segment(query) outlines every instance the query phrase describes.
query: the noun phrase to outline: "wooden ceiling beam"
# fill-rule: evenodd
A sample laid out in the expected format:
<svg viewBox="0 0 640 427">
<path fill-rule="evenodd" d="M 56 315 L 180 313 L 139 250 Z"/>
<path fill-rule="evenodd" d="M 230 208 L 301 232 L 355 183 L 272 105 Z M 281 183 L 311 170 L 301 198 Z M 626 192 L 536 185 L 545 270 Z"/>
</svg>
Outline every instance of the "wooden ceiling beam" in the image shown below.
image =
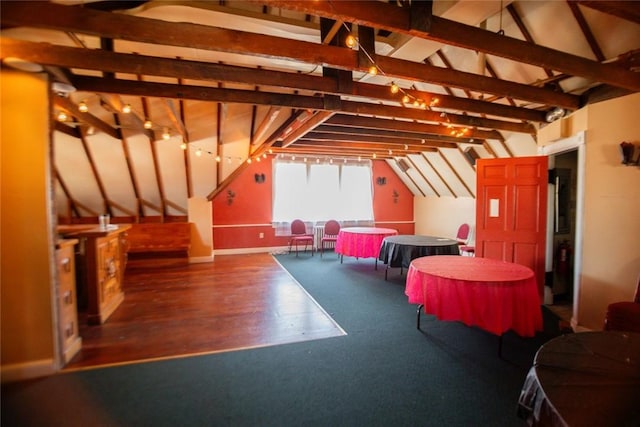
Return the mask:
<svg viewBox="0 0 640 427">
<path fill-rule="evenodd" d="M 356 149 L 371 150 L 373 149 L 387 151 L 391 150 L 393 154 L 401 153 L 405 153 L 409 152 L 414 153 L 425 151 L 437 151 L 438 147 L 432 146 L 426 146 L 418 144 L 403 145 L 390 143 L 378 143 L 356 142 L 324 141 L 320 141 L 309 139 L 305 137 L 305 138 L 298 140 L 295 144 L 296 147 L 310 147 L 336 149 L 347 149 L 351 148 Z M 450 144 L 453 149 L 456 144 Z"/>
<path fill-rule="evenodd" d="M 328 119 L 325 123 L 335 125 L 357 127 L 362 127 L 374 129 L 379 129 L 396 130 L 436 135 L 451 136 L 445 126 L 422 123 L 411 121 L 382 119 L 373 117 L 350 116 L 341 114 Z M 468 136 L 454 139 L 458 141 L 467 141 L 471 138 L 504 140 L 504 138 L 498 131 L 476 131 L 473 136 L 469 135 Z"/>
<path fill-rule="evenodd" d="M 116 73 L 138 73 L 163 77 L 173 77 L 180 76 L 186 79 L 278 87 L 284 87 L 300 90 L 308 90 L 319 93 L 356 96 L 396 102 L 401 105 L 401 95 L 391 93 L 388 86 L 357 82 L 352 82 L 350 90 L 340 87 L 336 79 L 324 77 L 219 64 L 121 53 L 82 49 L 6 39 L 0 39 L 0 51 L 3 56 L 12 56 L 43 64 L 54 64 L 59 67 L 105 70 Z M 403 89 L 406 93 L 429 104 L 434 102 L 438 109 L 467 111 L 496 116 L 541 123 L 545 121 L 545 112 L 500 104 L 410 89 Z"/>
<path fill-rule="evenodd" d="M 362 142 L 369 143 L 384 143 L 396 146 L 396 148 L 415 144 L 415 140 L 397 138 L 375 137 L 367 135 L 351 135 L 345 134 L 323 133 L 310 132 L 304 136 L 304 140 L 309 141 L 318 141 L 322 142 L 329 141 L 352 143 Z M 432 147 L 455 148 L 457 144 L 452 142 L 434 141 L 429 141 L 425 140 L 425 145 L 419 144 L 415 145 L 425 147 L 428 146 Z"/>
<path fill-rule="evenodd" d="M 247 90 L 225 89 L 167 83 L 143 82 L 85 76 L 75 76 L 74 85 L 80 90 L 92 92 L 101 92 L 145 96 L 152 93 L 159 97 L 252 104 L 275 105 L 315 111 L 316 110 L 330 111 L 334 104 L 325 105 L 325 98 L 321 96 L 310 96 L 248 91 Z M 442 118 L 438 113 L 412 108 L 395 107 L 377 104 L 341 101 L 337 112 L 355 115 L 362 114 L 374 116 L 441 122 L 458 126 L 457 130 L 467 128 L 466 137 L 489 139 L 503 139 L 497 130 L 470 129 L 471 126 L 481 125 L 485 127 L 530 133 L 529 125 L 511 122 L 448 114 Z M 439 135 L 449 135 L 453 130 L 441 125 L 434 124 L 423 132 Z"/>
<path fill-rule="evenodd" d="M 640 24 L 640 9 L 639 9 L 636 1 L 600 0 L 601 1 L 581 0 L 569 0 L 570 2 L 574 2 L 586 7 L 626 20 Z"/>
<path fill-rule="evenodd" d="M 397 6 L 391 3 L 375 1 L 344 1 L 318 0 L 313 2 L 305 1 L 262 0 L 255 2 L 290 10 L 294 10 L 323 17 L 375 28 L 381 28 L 396 33 L 404 34 L 463 48 L 475 50 L 521 62 L 588 78 L 605 83 L 635 91 L 640 91 L 640 75 L 611 64 L 604 64 L 581 57 L 499 34 L 436 16 L 431 16 L 429 28 L 424 30 L 411 27 L 411 9 Z M 639 15 L 637 7 L 630 2 L 580 2 L 586 6 L 604 7 L 610 3 L 629 3 L 618 8 L 610 6 L 609 11 L 624 11 L 637 19 Z"/>
<path fill-rule="evenodd" d="M 282 147 L 285 148 L 290 145 L 310 131 L 320 125 L 336 113 L 332 112 L 326 111 L 319 111 L 321 112 L 316 112 L 310 117 L 299 127 L 294 131 L 287 136 L 282 142 Z"/>
<path fill-rule="evenodd" d="M 89 34 L 101 37 L 164 45 L 259 56 L 277 59 L 284 59 L 354 71 L 367 71 L 358 61 L 358 52 L 347 48 L 240 31 L 181 22 L 177 23 L 47 3 L 38 3 L 38 13 L 33 13 L 33 6 L 17 2 L 8 2 L 0 18 L 3 25 L 36 27 Z M 409 61 L 373 55 L 372 58 L 380 68 L 384 69 L 387 76 L 427 82 L 473 90 L 479 87 L 485 92 L 572 109 L 578 109 L 578 97 L 508 81 L 499 80 L 470 73 L 443 69 Z M 583 59 L 587 64 L 607 67 L 609 78 L 598 81 L 610 81 L 614 85 L 626 85 L 633 90 L 640 90 L 640 76 L 625 70 L 620 67 L 597 63 Z M 386 5 L 380 2 L 369 2 L 364 9 L 360 2 L 356 2 L 358 8 L 364 11 L 370 7 L 378 10 L 378 5 Z M 453 29 L 475 28 L 449 21 Z M 524 45 L 518 45 L 519 50 L 531 48 L 530 44 L 513 39 Z M 555 52 L 564 57 L 574 57 L 549 49 L 544 49 L 545 54 Z M 329 6 L 346 4 L 351 2 L 330 2 Z M 496 43 L 490 36 L 486 43 Z M 360 24 L 381 28 L 373 21 L 372 25 Z M 483 30 L 484 36 L 493 34 Z M 391 5 L 391 9 L 403 10 Z"/>
<path fill-rule="evenodd" d="M 367 135 L 375 137 L 404 138 L 410 141 L 414 144 L 428 142 L 432 141 L 437 142 L 451 142 L 457 144 L 461 142 L 475 144 L 482 144 L 485 140 L 474 138 L 458 138 L 447 136 L 442 136 L 422 133 L 410 132 L 395 130 L 373 129 L 370 128 L 358 127 L 337 126 L 324 124 L 314 129 L 314 132 L 319 133 L 345 134 L 348 135 Z"/>
</svg>

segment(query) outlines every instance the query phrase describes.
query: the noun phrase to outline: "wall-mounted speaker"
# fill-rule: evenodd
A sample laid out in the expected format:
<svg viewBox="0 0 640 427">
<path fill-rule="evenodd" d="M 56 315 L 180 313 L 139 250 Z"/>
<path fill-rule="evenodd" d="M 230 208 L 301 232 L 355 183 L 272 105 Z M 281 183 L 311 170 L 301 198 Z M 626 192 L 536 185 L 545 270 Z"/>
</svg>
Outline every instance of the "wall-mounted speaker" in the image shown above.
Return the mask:
<svg viewBox="0 0 640 427">
<path fill-rule="evenodd" d="M 410 164 L 404 159 L 397 159 L 396 161 L 397 165 L 402 171 L 406 173 L 410 168 Z"/>
<path fill-rule="evenodd" d="M 259 173 L 261 174 L 256 173 L 254 176 L 254 179 L 256 183 L 264 183 L 266 178 L 264 173 Z"/>
<path fill-rule="evenodd" d="M 480 156 L 473 147 L 469 147 L 463 151 L 463 155 L 467 161 L 468 161 L 471 166 L 475 166 L 476 162 L 476 160 L 480 158 Z"/>
</svg>

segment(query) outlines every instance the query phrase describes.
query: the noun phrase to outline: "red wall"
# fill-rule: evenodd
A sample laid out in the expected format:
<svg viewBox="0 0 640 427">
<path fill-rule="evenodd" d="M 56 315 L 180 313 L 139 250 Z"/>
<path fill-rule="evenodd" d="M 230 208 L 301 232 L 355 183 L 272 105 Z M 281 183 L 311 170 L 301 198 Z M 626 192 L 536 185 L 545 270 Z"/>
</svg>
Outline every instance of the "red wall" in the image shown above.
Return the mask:
<svg viewBox="0 0 640 427">
<path fill-rule="evenodd" d="M 272 201 L 272 160 L 268 159 L 260 162 L 254 162 L 248 167 L 222 192 L 212 200 L 213 216 L 213 242 L 214 250 L 243 248 L 276 247 L 288 245 L 288 237 L 275 237 L 275 231 L 271 225 Z M 383 161 L 373 161 L 374 217 L 377 225 L 397 229 L 400 234 L 414 234 L 413 213 L 413 196 L 388 165 Z M 254 174 L 265 174 L 265 183 L 256 183 Z M 377 177 L 386 177 L 386 185 L 376 185 Z M 260 239 L 259 234 L 263 233 L 264 237 Z"/>
</svg>

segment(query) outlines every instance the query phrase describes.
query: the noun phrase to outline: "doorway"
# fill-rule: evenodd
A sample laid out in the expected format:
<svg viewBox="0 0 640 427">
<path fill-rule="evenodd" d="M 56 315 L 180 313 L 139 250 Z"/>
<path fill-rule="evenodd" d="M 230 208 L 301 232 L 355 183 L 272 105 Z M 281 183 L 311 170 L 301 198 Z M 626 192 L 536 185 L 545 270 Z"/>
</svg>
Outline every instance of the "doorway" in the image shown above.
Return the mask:
<svg viewBox="0 0 640 427">
<path fill-rule="evenodd" d="M 582 252 L 582 236 L 585 154 L 586 132 L 580 132 L 575 135 L 539 148 L 539 154 L 548 156 L 550 173 L 547 213 L 547 241 L 545 291 L 545 304 L 563 320 L 570 323 L 571 328 L 575 331 L 579 322 L 578 318 Z"/>
<path fill-rule="evenodd" d="M 552 167 L 550 167 L 553 183 L 554 195 L 548 199 L 553 202 L 553 207 L 548 211 L 553 213 L 552 249 L 553 259 L 551 272 L 547 276 L 550 281 L 547 285 L 551 287 L 553 311 L 565 321 L 570 322 L 573 312 L 574 288 L 574 250 L 576 238 L 576 223 L 578 155 L 577 149 L 553 155 Z"/>
</svg>

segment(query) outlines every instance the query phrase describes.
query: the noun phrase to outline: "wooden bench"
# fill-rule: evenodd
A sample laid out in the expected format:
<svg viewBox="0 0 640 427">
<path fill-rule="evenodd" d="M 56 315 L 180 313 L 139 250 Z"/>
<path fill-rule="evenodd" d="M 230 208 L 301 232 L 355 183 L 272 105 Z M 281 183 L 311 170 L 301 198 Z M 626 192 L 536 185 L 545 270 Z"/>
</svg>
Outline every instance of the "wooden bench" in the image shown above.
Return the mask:
<svg viewBox="0 0 640 427">
<path fill-rule="evenodd" d="M 191 240 L 191 227 L 189 222 L 171 222 L 167 223 L 134 223 L 127 236 L 128 246 L 128 266 L 152 265 L 157 266 L 178 264 L 183 265 L 188 263 Z"/>
</svg>

